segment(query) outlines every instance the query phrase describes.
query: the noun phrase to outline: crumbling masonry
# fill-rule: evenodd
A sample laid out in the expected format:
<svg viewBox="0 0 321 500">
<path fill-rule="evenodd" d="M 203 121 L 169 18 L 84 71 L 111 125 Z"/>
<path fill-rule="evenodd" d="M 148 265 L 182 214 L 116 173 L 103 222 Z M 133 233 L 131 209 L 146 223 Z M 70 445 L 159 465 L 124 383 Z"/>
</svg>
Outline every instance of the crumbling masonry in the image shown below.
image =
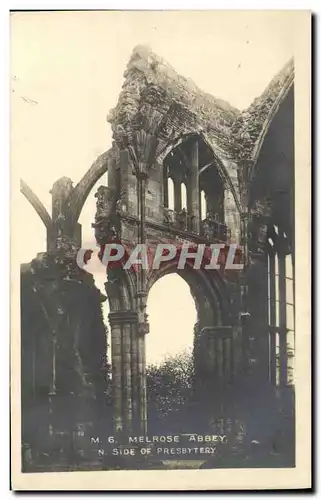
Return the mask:
<svg viewBox="0 0 321 500">
<path fill-rule="evenodd" d="M 149 290 L 164 275 L 176 272 L 188 283 L 196 304 L 198 319 L 195 326 L 194 353 L 197 378 L 201 386 L 208 385 L 212 387 L 238 383 L 243 378 L 259 387 L 268 384 L 285 388 L 293 385 L 294 318 L 294 63 L 290 60 L 257 99 L 243 112 L 200 90 L 147 48 L 138 46 L 134 50 L 124 75 L 124 83 L 116 106 L 107 116 L 113 132 L 113 146 L 99 157 L 81 181 L 74 188 L 70 179 L 62 178 L 52 188 L 53 207 L 51 217 L 30 189 L 22 182 L 21 189 L 38 213 L 47 228 L 47 252 L 22 269 L 22 280 L 32 280 L 34 293 L 40 293 L 43 307 L 49 322 L 45 339 L 39 339 L 40 333 L 22 331 L 22 337 L 28 347 L 22 353 L 25 384 L 30 386 L 28 405 L 41 397 L 50 420 L 54 412 L 50 406 L 61 397 L 90 401 L 96 391 L 103 393 L 102 366 L 107 342 L 98 304 L 105 299 L 97 290 L 91 277 L 76 267 L 75 252 L 81 245 L 79 214 L 95 182 L 108 171 L 108 186 L 98 188 L 97 209 L 93 225 L 97 242 L 101 246 L 116 237 L 129 247 L 146 241 L 152 246 L 160 242 L 237 243 L 244 248 L 245 270 L 234 275 L 226 271 L 185 269 L 178 271 L 173 263 L 167 261 L 157 270 L 135 272 L 118 269 L 107 273 L 106 292 L 110 310 L 109 319 L 112 350 L 111 355 L 115 430 L 144 434 L 147 429 L 145 358 L 145 337 L 149 332 L 146 308 Z M 96 332 L 90 331 L 92 349 L 91 356 L 78 346 L 81 338 L 85 345 L 83 322 L 70 304 L 76 298 L 75 289 L 85 299 L 90 296 L 96 316 Z M 75 375 L 67 389 L 59 371 L 66 369 L 66 362 Z M 46 359 L 48 368 L 45 382 L 40 383 L 37 368 Z M 90 416 L 81 417 L 79 412 L 73 427 L 89 425 Z M 60 307 L 51 309 L 55 293 Z M 169 191 L 173 192 L 173 207 Z"/>
</svg>

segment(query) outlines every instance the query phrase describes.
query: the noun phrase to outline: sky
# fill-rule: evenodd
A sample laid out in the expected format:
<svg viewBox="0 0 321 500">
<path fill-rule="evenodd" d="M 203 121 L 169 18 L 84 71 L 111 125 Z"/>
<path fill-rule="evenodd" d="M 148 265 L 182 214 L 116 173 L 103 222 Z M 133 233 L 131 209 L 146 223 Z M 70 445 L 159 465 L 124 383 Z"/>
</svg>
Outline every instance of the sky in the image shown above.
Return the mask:
<svg viewBox="0 0 321 500">
<path fill-rule="evenodd" d="M 293 55 L 293 33 L 290 15 L 284 11 L 133 12 L 92 12 L 17 12 L 11 14 L 11 167 L 17 178 L 23 178 L 35 192 L 50 213 L 50 188 L 60 176 L 70 177 L 76 184 L 86 172 L 97 156 L 111 147 L 111 130 L 106 118 L 109 110 L 115 106 L 122 86 L 124 70 L 135 45 L 149 45 L 155 53 L 167 60 L 180 74 L 193 80 L 202 89 L 242 110 L 249 106 L 253 99 L 261 94 L 273 77 Z M 192 346 L 192 331 L 196 318 L 195 306 L 187 284 L 176 275 L 163 277 L 152 289 L 147 303 L 151 331 L 147 338 L 147 362 L 159 362 L 167 354 L 173 354 Z M 45 250 L 45 229 L 34 210 L 21 194 L 17 209 L 27 244 L 20 245 L 20 262 L 29 262 L 37 253 Z M 90 195 L 80 217 L 83 235 L 83 246 L 95 245 L 91 224 L 94 220 L 95 204 L 94 192 L 100 184 L 108 184 L 104 175 Z M 96 278 L 97 286 L 102 288 L 106 277 L 100 272 Z"/>
</svg>

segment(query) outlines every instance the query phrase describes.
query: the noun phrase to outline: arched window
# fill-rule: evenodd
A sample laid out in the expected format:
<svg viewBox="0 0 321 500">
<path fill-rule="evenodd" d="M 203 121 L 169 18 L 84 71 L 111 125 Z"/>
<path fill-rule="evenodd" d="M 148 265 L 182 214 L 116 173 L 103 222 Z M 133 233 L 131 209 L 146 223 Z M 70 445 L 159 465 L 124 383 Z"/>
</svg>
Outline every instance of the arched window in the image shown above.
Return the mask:
<svg viewBox="0 0 321 500">
<path fill-rule="evenodd" d="M 181 208 L 187 210 L 187 191 L 185 183 L 181 183 Z"/>
<path fill-rule="evenodd" d="M 174 184 L 172 179 L 170 178 L 169 177 L 167 181 L 168 197 L 168 207 L 170 210 L 174 210 Z"/>
<path fill-rule="evenodd" d="M 289 385 L 293 384 L 294 340 L 294 285 L 292 259 L 291 255 L 285 253 L 286 243 L 286 235 L 280 232 L 278 227 L 274 225 L 274 231 L 273 238 L 268 238 L 268 311 L 269 333 L 270 355 L 270 380 L 277 385 Z"/>
<path fill-rule="evenodd" d="M 287 340 L 288 373 L 288 378 L 287 382 L 292 385 L 294 382 L 294 356 L 295 346 L 294 323 L 294 290 L 293 269 L 292 258 L 291 254 L 287 254 L 285 259 L 285 263 L 286 299 L 286 318 Z"/>
<path fill-rule="evenodd" d="M 203 189 L 201 192 L 200 198 L 201 198 L 200 206 L 201 216 L 201 220 L 202 220 L 206 219 L 207 211 L 207 209 L 206 198 L 205 193 Z"/>
</svg>

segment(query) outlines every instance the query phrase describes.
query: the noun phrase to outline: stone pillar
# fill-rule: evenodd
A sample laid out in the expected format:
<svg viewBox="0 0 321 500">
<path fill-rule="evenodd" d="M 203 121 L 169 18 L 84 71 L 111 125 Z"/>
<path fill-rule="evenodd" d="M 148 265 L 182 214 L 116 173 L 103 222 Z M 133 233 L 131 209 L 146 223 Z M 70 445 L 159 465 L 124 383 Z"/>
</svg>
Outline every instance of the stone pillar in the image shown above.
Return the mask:
<svg viewBox="0 0 321 500">
<path fill-rule="evenodd" d="M 145 332 L 138 332 L 138 368 L 139 390 L 139 396 L 140 420 L 140 431 L 144 436 L 147 432 L 147 401 L 146 378 L 146 364 L 145 341 Z"/>
<path fill-rule="evenodd" d="M 168 208 L 168 168 L 166 164 L 164 165 L 163 163 L 163 204 L 165 208 Z"/>
<path fill-rule="evenodd" d="M 134 430 L 141 430 L 140 421 L 140 377 L 139 366 L 140 362 L 139 349 L 139 345 L 137 333 L 137 313 L 130 311 L 123 310 L 110 313 L 109 318 L 111 327 L 112 345 L 112 364 L 113 376 L 114 398 L 114 418 L 116 431 L 121 430 L 129 434 Z"/>
<path fill-rule="evenodd" d="M 121 321 L 121 317 L 119 313 L 115 312 L 109 314 L 109 319 L 111 330 L 112 350 L 112 367 L 113 389 L 114 420 L 115 432 L 122 431 L 124 426 L 122 410 L 122 390 L 123 386 L 122 373 L 122 344 Z"/>
<path fill-rule="evenodd" d="M 130 311 L 118 311 L 109 314 L 109 319 L 111 327 L 112 347 L 112 360 L 114 399 L 114 415 L 115 431 L 122 431 L 130 434 L 133 432 L 143 435 L 147 433 L 147 406 L 146 383 L 145 335 L 148 329 L 146 323 L 144 331 L 138 327 L 137 318 L 137 314 Z"/>
<path fill-rule="evenodd" d="M 177 179 L 173 179 L 174 189 L 174 209 L 176 213 L 179 213 L 181 210 L 181 182 Z"/>
<path fill-rule="evenodd" d="M 147 402 L 146 379 L 146 365 L 145 342 L 145 336 L 149 331 L 149 325 L 147 321 L 147 315 L 145 312 L 142 321 L 138 314 L 138 319 L 136 341 L 137 350 L 136 354 L 137 364 L 137 412 L 137 430 L 144 436 L 147 432 Z"/>
<path fill-rule="evenodd" d="M 137 321 L 131 324 L 131 374 L 132 396 L 132 412 L 133 418 L 132 425 L 134 433 L 139 432 L 140 428 L 140 410 L 139 387 L 138 364 L 138 340 L 137 325 Z"/>
<path fill-rule="evenodd" d="M 194 232 L 199 233 L 200 229 L 200 210 L 199 177 L 199 151 L 198 142 L 199 141 L 195 140 L 192 145 L 190 153 L 190 160 L 188 176 L 187 195 L 187 209 L 188 215 L 192 218 L 188 228 Z"/>
<path fill-rule="evenodd" d="M 71 195 L 74 189 L 70 178 L 62 177 L 55 182 L 50 192 L 52 196 L 52 224 L 47 236 L 47 243 L 48 251 L 51 252 L 59 250 L 64 246 L 70 246 L 74 243 L 80 244 L 79 240 L 81 236 L 79 227 L 75 228 L 75 223 L 70 215 L 70 208 L 69 204 Z M 76 237 L 78 241 L 74 241 Z"/>
<path fill-rule="evenodd" d="M 224 222 L 228 228 L 230 235 L 230 239 L 229 237 L 231 243 L 240 243 L 240 215 L 236 205 L 234 197 L 232 191 L 226 187 L 224 195 Z"/>
<path fill-rule="evenodd" d="M 131 327 L 130 323 L 125 322 L 122 326 L 122 343 L 123 365 L 123 417 L 126 430 L 130 432 L 132 428 L 132 394 L 131 371 Z"/>
<path fill-rule="evenodd" d="M 131 346 L 131 372 L 132 394 L 132 412 L 133 416 L 132 427 L 135 435 L 144 435 L 147 431 L 147 405 L 146 382 L 146 369 L 145 346 L 145 335 L 146 331 L 143 331 L 141 323 L 140 326 L 136 320 L 136 324 L 132 323 L 131 328 L 131 337 L 132 341 Z"/>
<path fill-rule="evenodd" d="M 266 254 L 251 252 L 248 273 L 248 308 L 250 315 L 248 325 L 249 325 L 248 332 L 244 332 L 248 337 L 248 353 L 250 360 L 249 372 L 254 384 L 263 383 L 268 383 L 269 379 L 270 365 L 269 342 L 268 315 L 268 274 Z"/>
</svg>

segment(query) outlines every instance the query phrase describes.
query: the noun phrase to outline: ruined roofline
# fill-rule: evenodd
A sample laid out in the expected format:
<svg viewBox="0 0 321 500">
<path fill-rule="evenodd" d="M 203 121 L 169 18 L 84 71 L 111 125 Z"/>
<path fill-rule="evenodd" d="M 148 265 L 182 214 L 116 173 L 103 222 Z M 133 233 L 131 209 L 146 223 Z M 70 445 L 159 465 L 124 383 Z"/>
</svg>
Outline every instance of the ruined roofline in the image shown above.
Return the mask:
<svg viewBox="0 0 321 500">
<path fill-rule="evenodd" d="M 287 86 L 287 84 L 291 84 L 294 78 L 294 58 L 289 59 L 267 85 L 261 94 L 254 98 L 250 105 L 242 111 L 242 114 L 249 112 L 261 101 L 263 101 L 269 98 L 276 98 L 278 93 L 282 88 Z"/>
<path fill-rule="evenodd" d="M 219 111 L 224 113 L 229 120 L 233 120 L 240 114 L 240 110 L 234 107 L 227 102 L 201 90 L 192 80 L 178 74 L 174 68 L 166 61 L 153 52 L 149 46 L 139 45 L 134 48 L 124 74 L 125 81 L 129 78 L 132 72 L 137 71 L 143 75 L 147 84 L 153 84 L 166 92 L 171 99 L 197 112 L 202 110 L 210 119 L 210 114 Z"/>
<path fill-rule="evenodd" d="M 292 57 L 274 77 L 259 96 L 254 99 L 250 106 L 243 111 L 235 121 L 232 127 L 232 134 L 234 138 L 234 155 L 241 158 L 247 158 L 256 161 L 263 135 L 270 125 L 279 107 L 285 98 L 294 81 L 294 60 Z"/>
<path fill-rule="evenodd" d="M 209 93 L 205 92 L 198 87 L 192 79 L 182 76 L 164 59 L 153 52 L 149 46 L 139 45 L 134 48 L 126 69 L 124 73 L 125 79 L 131 69 L 135 69 L 143 73 L 149 83 L 155 83 L 166 90 L 175 92 L 175 85 L 177 90 L 182 89 L 197 97 L 207 100 L 210 104 L 222 109 L 238 115 L 250 110 L 256 103 L 259 99 L 264 99 L 279 82 L 291 77 L 294 73 L 294 61 L 293 57 L 288 61 L 284 65 L 266 86 L 262 93 L 255 97 L 249 106 L 241 110 L 229 104 L 226 100 L 218 98 Z"/>
<path fill-rule="evenodd" d="M 199 131 L 204 132 L 211 147 L 225 157 L 229 159 L 251 158 L 265 121 L 272 107 L 280 101 L 280 94 L 284 93 L 293 80 L 294 71 L 292 58 L 270 82 L 260 96 L 256 97 L 248 108 L 242 111 L 238 110 L 226 102 L 200 90 L 193 81 L 178 74 L 170 64 L 156 54 L 148 47 L 139 45 L 134 48 L 126 69 L 124 73 L 124 81 L 115 107 L 111 109 L 106 120 L 111 123 L 114 140 L 122 142 L 125 136 L 131 137 L 131 131 L 139 128 L 155 132 L 159 127 L 160 139 L 160 148 L 165 147 L 169 135 L 178 137 L 184 134 Z"/>
</svg>

